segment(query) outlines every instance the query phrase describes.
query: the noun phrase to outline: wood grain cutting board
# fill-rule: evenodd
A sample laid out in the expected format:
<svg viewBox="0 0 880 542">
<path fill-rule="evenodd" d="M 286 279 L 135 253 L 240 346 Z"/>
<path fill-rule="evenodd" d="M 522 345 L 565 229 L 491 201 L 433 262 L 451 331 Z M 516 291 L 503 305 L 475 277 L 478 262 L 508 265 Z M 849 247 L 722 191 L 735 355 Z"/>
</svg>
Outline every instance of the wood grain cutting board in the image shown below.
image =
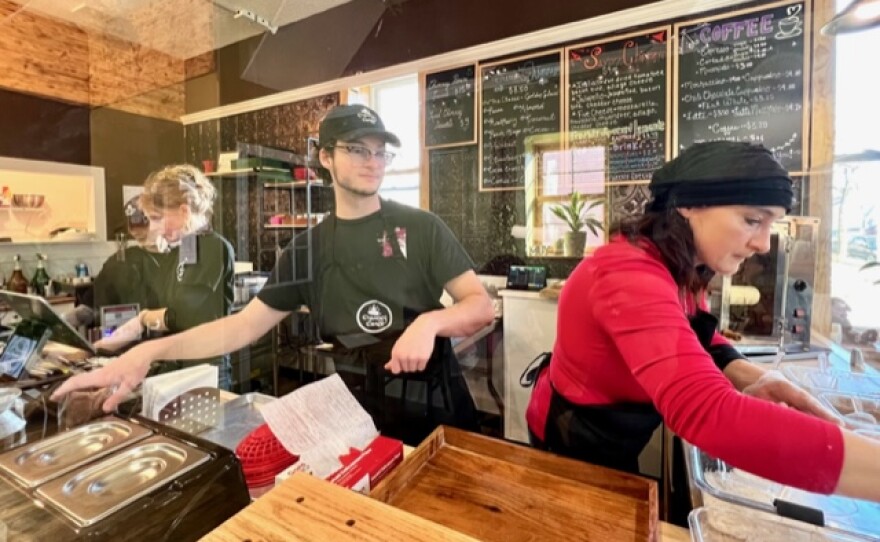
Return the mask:
<svg viewBox="0 0 880 542">
<path fill-rule="evenodd" d="M 370 493 L 372 497 L 480 540 L 509 542 L 546 540 L 617 541 L 656 541 L 658 531 L 657 487 L 655 481 L 447 427 L 439 427 L 382 482 Z"/>
<path fill-rule="evenodd" d="M 303 473 L 296 473 L 203 538 L 201 542 L 290 542 L 295 541 L 312 542 L 345 541 L 374 542 L 403 541 L 477 542 L 474 539 L 414 515 L 392 507 L 353 491 Z"/>
</svg>

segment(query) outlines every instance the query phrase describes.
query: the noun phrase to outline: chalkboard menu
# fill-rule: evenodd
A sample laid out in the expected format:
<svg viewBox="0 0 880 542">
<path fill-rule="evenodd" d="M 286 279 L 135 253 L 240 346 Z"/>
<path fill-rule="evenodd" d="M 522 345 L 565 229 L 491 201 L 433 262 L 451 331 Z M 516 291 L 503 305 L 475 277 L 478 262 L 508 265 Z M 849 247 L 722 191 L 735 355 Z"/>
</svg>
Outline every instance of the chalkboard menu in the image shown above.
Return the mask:
<svg viewBox="0 0 880 542">
<path fill-rule="evenodd" d="M 559 50 L 551 53 L 480 66 L 481 96 L 480 160 L 481 164 L 480 190 L 501 190 L 522 189 L 525 184 L 525 142 L 529 137 L 544 134 L 559 133 L 561 129 L 561 105 L 560 94 L 561 72 L 561 55 Z"/>
<path fill-rule="evenodd" d="M 426 74 L 425 79 L 425 147 L 433 147 L 471 143 L 475 143 L 475 97 L 476 93 L 475 66 L 470 65 L 441 72 Z"/>
<path fill-rule="evenodd" d="M 661 27 L 630 35 L 614 37 L 601 42 L 576 45 L 565 50 L 568 63 L 568 141 L 571 148 L 590 146 L 606 146 L 608 155 L 608 181 L 634 181 L 650 179 L 652 172 L 663 164 L 666 158 L 668 115 L 667 99 L 669 66 L 671 62 L 670 47 L 670 27 Z"/>
<path fill-rule="evenodd" d="M 806 113 L 805 54 L 810 26 L 808 5 L 804 2 L 782 4 L 676 25 L 675 32 L 678 37 L 677 106 L 677 121 L 676 144 L 679 151 L 694 143 L 711 140 L 745 141 L 759 143 L 770 149 L 786 168 L 793 172 L 804 171 L 806 162 L 807 120 Z"/>
</svg>

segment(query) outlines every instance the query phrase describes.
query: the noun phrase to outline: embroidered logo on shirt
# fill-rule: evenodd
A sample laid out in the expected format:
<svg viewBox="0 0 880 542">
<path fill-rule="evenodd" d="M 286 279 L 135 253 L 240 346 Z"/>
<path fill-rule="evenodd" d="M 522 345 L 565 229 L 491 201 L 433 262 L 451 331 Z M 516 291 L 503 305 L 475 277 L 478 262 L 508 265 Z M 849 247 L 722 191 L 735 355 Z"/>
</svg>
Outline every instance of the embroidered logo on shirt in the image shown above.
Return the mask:
<svg viewBox="0 0 880 542">
<path fill-rule="evenodd" d="M 358 116 L 363 122 L 371 124 L 376 124 L 377 120 L 378 120 L 376 116 L 371 113 L 368 109 L 362 109 L 358 114 Z"/>
<path fill-rule="evenodd" d="M 178 282 L 182 282 L 183 277 L 185 270 L 185 262 L 180 262 L 177 267 L 176 274 Z"/>
<path fill-rule="evenodd" d="M 371 300 L 364 303 L 358 310 L 356 316 L 358 326 L 365 332 L 370 333 L 378 333 L 387 329 L 391 326 L 393 318 L 391 309 L 385 304 L 377 300 Z"/>
</svg>

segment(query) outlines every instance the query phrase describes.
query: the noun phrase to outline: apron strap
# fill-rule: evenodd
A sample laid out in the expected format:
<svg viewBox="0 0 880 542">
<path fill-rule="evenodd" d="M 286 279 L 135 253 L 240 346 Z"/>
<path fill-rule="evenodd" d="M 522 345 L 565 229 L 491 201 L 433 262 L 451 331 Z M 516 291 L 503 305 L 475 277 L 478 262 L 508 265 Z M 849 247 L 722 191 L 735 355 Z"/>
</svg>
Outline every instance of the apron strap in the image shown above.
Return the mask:
<svg viewBox="0 0 880 542">
<path fill-rule="evenodd" d="M 540 375 L 549 365 L 551 360 L 552 354 L 551 352 L 543 352 L 533 359 L 524 370 L 519 379 L 520 385 L 525 388 L 532 387 L 538 379 Z"/>
</svg>

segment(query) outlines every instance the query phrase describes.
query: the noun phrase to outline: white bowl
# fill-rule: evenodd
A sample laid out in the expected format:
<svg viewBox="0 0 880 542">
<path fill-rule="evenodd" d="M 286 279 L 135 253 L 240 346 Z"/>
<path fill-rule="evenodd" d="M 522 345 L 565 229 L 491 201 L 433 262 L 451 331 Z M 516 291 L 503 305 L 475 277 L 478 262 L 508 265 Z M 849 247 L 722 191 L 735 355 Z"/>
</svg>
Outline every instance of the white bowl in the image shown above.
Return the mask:
<svg viewBox="0 0 880 542">
<path fill-rule="evenodd" d="M 0 414 L 4 413 L 12 406 L 15 401 L 21 394 L 21 389 L 12 387 L 2 387 L 0 390 Z"/>
</svg>

